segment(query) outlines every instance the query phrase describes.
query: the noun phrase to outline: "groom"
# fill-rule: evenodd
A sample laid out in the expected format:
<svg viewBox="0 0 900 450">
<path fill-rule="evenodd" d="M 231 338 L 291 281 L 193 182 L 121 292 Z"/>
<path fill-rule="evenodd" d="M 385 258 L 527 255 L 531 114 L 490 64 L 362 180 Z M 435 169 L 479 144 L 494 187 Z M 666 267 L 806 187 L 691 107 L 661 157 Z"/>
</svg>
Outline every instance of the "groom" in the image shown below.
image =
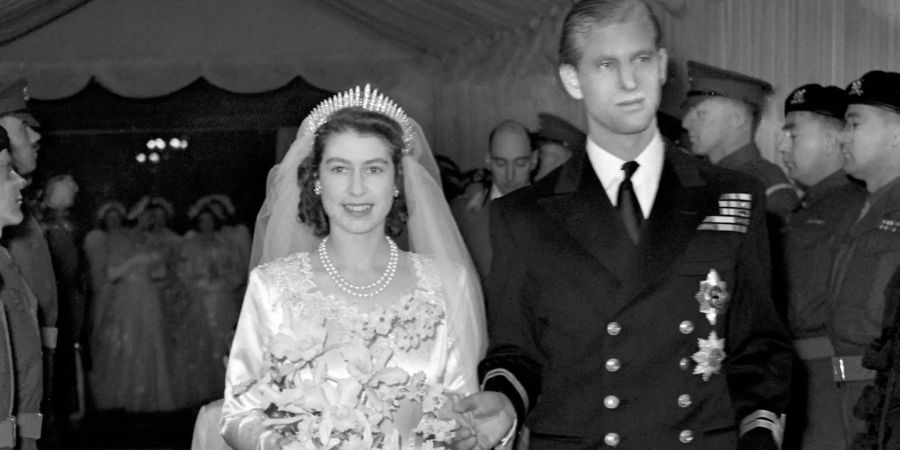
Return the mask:
<svg viewBox="0 0 900 450">
<path fill-rule="evenodd" d="M 559 74 L 568 95 L 582 102 L 588 123 L 587 155 L 573 159 L 535 184 L 505 196 L 493 205 L 491 221 L 494 253 L 487 305 L 491 346 L 480 367 L 483 391 L 463 400 L 457 409 L 474 417 L 477 436 L 461 430 L 459 446 L 489 446 L 511 437 L 517 426 L 528 425 L 531 448 L 676 448 L 688 443 L 704 448 L 777 448 L 782 438 L 792 353 L 788 337 L 770 298 L 770 273 L 765 218 L 765 194 L 760 184 L 744 175 L 705 164 L 664 144 L 655 119 L 667 65 L 667 52 L 659 46 L 660 28 L 650 8 L 640 0 L 581 0 L 569 11 L 563 26 Z"/>
</svg>

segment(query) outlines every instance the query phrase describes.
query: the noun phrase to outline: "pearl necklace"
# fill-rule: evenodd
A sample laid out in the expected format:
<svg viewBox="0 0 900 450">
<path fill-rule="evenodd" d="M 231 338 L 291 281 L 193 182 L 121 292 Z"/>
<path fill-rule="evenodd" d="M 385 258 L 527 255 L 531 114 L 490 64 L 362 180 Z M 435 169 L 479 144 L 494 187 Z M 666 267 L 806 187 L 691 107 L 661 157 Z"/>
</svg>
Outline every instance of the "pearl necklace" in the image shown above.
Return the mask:
<svg viewBox="0 0 900 450">
<path fill-rule="evenodd" d="M 318 253 L 323 266 L 326 272 L 335 284 L 343 291 L 355 297 L 365 298 L 374 296 L 385 290 L 392 281 L 396 273 L 399 259 L 399 249 L 395 243 L 391 238 L 386 236 L 390 251 L 388 262 L 384 272 L 375 282 L 365 285 L 356 285 L 349 282 L 341 275 L 332 262 L 328 254 L 326 246 L 329 237 L 325 237 L 318 245 Z"/>
</svg>

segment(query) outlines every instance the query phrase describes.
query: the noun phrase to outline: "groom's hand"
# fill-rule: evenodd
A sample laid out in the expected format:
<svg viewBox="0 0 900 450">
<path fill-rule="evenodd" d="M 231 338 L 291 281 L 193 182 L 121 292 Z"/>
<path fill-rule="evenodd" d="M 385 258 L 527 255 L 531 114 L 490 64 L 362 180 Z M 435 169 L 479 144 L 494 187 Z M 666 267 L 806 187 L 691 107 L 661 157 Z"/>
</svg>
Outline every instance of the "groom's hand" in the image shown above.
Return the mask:
<svg viewBox="0 0 900 450">
<path fill-rule="evenodd" d="M 503 393 L 488 391 L 483 391 L 471 395 L 461 400 L 455 406 L 453 410 L 470 418 L 475 434 L 473 435 L 470 430 L 462 429 L 457 434 L 454 447 L 458 449 L 490 449 L 497 445 L 504 437 L 508 435 L 515 422 L 515 410 L 510 400 Z"/>
</svg>

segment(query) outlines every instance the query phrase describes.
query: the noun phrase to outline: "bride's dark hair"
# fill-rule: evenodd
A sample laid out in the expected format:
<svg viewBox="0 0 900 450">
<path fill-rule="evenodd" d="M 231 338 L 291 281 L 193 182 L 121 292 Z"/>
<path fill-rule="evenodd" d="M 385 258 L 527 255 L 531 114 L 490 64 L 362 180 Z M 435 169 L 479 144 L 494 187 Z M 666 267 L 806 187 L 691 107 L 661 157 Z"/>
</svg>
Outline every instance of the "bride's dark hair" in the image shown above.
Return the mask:
<svg viewBox="0 0 900 450">
<path fill-rule="evenodd" d="M 403 130 L 397 122 L 383 114 L 355 107 L 338 110 L 321 126 L 316 131 L 312 153 L 298 166 L 298 182 L 300 186 L 300 196 L 298 210 L 298 219 L 313 228 L 316 236 L 322 237 L 329 234 L 329 222 L 320 198 L 314 191 L 325 146 L 331 136 L 348 131 L 353 131 L 359 134 L 379 137 L 388 145 L 395 170 L 395 185 L 400 194 L 393 201 L 385 222 L 385 232 L 388 236 L 396 237 L 404 231 L 408 215 L 405 196 L 401 160 L 404 148 Z"/>
</svg>

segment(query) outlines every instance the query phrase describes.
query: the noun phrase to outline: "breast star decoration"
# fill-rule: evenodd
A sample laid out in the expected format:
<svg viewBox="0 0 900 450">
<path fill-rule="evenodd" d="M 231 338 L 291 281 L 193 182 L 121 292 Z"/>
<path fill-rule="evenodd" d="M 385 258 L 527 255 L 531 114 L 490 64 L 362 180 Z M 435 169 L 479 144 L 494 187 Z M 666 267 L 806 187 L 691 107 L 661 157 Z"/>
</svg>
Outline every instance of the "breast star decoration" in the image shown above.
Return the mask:
<svg viewBox="0 0 900 450">
<path fill-rule="evenodd" d="M 727 290 L 727 283 L 721 280 L 720 276 L 715 269 L 710 269 L 705 281 L 700 281 L 700 287 L 695 296 L 695 298 L 699 304 L 701 313 L 705 314 L 710 324 L 714 326 L 719 315 L 724 314 L 730 299 L 730 295 Z"/>
<path fill-rule="evenodd" d="M 704 381 L 708 381 L 712 375 L 720 373 L 722 362 L 726 355 L 724 350 L 725 344 L 725 339 L 719 339 L 715 331 L 711 331 L 708 339 L 698 338 L 699 350 L 692 355 L 692 359 L 697 363 L 692 374 L 701 375 Z"/>
</svg>

